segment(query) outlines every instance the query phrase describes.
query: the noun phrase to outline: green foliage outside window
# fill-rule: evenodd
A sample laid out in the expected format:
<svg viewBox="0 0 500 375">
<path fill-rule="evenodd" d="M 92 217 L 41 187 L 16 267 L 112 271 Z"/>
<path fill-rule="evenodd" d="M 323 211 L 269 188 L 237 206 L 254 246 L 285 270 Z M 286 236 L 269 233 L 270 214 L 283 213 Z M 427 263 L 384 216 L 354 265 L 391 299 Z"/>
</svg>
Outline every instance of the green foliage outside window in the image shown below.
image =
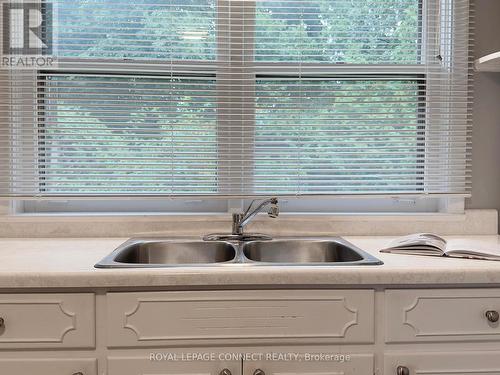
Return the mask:
<svg viewBox="0 0 500 375">
<path fill-rule="evenodd" d="M 42 164 L 42 188 L 49 192 L 110 193 L 140 192 L 144 193 L 215 194 L 218 189 L 218 149 L 216 71 L 210 76 L 146 76 L 63 73 L 41 75 L 40 96 L 43 106 L 40 134 L 40 156 Z M 377 79 L 372 77 L 349 79 L 327 75 L 296 78 L 292 73 L 285 79 L 264 73 L 255 80 L 255 136 L 254 159 L 255 191 L 263 193 L 294 193 L 300 183 L 302 192 L 323 192 L 356 191 L 359 181 L 372 181 L 371 186 L 362 186 L 362 190 L 390 189 L 394 181 L 414 192 L 421 176 L 418 162 L 423 133 L 419 95 L 419 77 Z M 290 1 L 255 1 L 255 62 L 289 63 L 399 65 L 420 63 L 420 17 L 418 0 L 294 0 Z M 119 0 L 122 6 L 117 6 L 117 0 L 59 0 L 56 48 L 60 58 L 101 59 L 124 61 L 158 62 L 166 66 L 172 61 L 217 61 L 217 9 L 215 0 Z M 384 143 L 386 135 L 397 136 L 387 143 L 406 152 L 378 153 L 374 148 Z M 357 156 L 347 152 L 352 147 L 362 147 L 367 151 Z M 270 181 L 269 186 L 262 186 L 262 181 Z"/>
</svg>

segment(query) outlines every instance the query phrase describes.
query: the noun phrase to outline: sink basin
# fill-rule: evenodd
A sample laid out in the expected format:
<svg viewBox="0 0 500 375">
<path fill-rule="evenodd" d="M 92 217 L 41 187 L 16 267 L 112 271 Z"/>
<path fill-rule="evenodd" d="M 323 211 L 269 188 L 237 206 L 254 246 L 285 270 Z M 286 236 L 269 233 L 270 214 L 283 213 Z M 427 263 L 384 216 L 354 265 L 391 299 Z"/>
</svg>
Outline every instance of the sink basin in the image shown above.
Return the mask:
<svg viewBox="0 0 500 375">
<path fill-rule="evenodd" d="M 378 265 L 383 263 L 379 260 L 341 238 L 315 239 L 309 238 L 243 242 L 161 239 L 163 238 L 135 238 L 127 241 L 94 266 L 100 268 L 141 268 L 164 267 L 211 266 L 244 265 L 248 266 L 269 265 L 279 266 L 284 265 L 323 265 L 327 266 L 368 265 Z"/>
<path fill-rule="evenodd" d="M 365 264 L 382 264 L 379 260 L 375 258 L 341 238 L 324 240 L 320 239 L 316 240 L 312 239 L 296 239 L 288 240 L 258 241 L 250 242 L 243 245 L 243 253 L 246 258 L 255 262 L 282 264 L 329 264 L 342 265 Z"/>
<path fill-rule="evenodd" d="M 214 264 L 235 261 L 237 250 L 231 243 L 220 241 L 214 242 L 194 241 L 170 240 L 132 239 L 122 245 L 107 257 L 97 264 L 96 267 L 101 268 L 140 267 L 150 267 L 195 265 Z"/>
</svg>

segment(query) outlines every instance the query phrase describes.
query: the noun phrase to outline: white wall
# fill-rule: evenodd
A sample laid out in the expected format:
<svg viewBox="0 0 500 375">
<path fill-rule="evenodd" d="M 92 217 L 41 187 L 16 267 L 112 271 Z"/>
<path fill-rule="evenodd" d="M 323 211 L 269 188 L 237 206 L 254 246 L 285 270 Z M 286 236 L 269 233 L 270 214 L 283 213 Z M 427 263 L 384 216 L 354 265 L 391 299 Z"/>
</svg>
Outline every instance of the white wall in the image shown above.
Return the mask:
<svg viewBox="0 0 500 375">
<path fill-rule="evenodd" d="M 474 77 L 475 101 L 473 112 L 473 120 L 474 124 L 473 133 L 472 181 L 473 185 L 472 197 L 466 205 L 470 208 L 495 208 L 500 210 L 500 73 L 476 73 Z M 476 6 L 476 33 L 475 54 L 476 58 L 493 52 L 500 51 L 500 0 L 475 0 Z"/>
</svg>

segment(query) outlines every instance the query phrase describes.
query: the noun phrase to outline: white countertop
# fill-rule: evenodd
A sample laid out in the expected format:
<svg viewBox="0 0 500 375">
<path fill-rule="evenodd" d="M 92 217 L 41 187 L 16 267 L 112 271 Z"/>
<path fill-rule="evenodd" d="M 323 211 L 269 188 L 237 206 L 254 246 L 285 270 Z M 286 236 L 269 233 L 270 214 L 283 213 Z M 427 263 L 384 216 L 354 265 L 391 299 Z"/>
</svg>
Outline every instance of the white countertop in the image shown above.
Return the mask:
<svg viewBox="0 0 500 375">
<path fill-rule="evenodd" d="M 150 287 L 177 288 L 181 287 L 192 288 L 219 286 L 237 287 L 266 286 L 274 286 L 278 287 L 306 285 L 310 286 L 351 287 L 418 285 L 492 285 L 500 286 L 500 262 L 388 254 L 382 254 L 377 251 L 385 246 L 393 237 L 347 237 L 346 239 L 384 262 L 382 266 L 360 266 L 314 267 L 294 266 L 290 267 L 229 265 L 221 267 L 207 267 L 136 269 L 95 269 L 93 265 L 127 239 L 123 238 L 84 239 L 80 238 L 14 239 L 4 238 L 0 239 L 0 289 L 35 288 L 145 288 Z M 500 253 L 500 236 L 451 236 L 446 238 L 472 240 Z"/>
</svg>

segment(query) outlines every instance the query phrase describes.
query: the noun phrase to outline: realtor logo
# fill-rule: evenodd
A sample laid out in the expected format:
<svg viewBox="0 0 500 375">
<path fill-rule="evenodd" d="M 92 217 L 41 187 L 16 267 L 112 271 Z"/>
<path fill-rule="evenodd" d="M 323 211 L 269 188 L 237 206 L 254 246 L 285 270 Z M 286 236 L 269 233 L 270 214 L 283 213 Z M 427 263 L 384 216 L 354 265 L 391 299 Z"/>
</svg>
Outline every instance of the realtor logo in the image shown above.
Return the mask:
<svg viewBox="0 0 500 375">
<path fill-rule="evenodd" d="M 54 60 L 50 55 L 52 54 L 53 30 L 53 13 L 52 4 L 47 2 L 39 3 L 19 1 L 15 2 L 4 2 L 2 5 L 2 27 L 3 38 L 1 66 L 11 68 L 38 68 L 42 67 L 53 66 Z"/>
</svg>

